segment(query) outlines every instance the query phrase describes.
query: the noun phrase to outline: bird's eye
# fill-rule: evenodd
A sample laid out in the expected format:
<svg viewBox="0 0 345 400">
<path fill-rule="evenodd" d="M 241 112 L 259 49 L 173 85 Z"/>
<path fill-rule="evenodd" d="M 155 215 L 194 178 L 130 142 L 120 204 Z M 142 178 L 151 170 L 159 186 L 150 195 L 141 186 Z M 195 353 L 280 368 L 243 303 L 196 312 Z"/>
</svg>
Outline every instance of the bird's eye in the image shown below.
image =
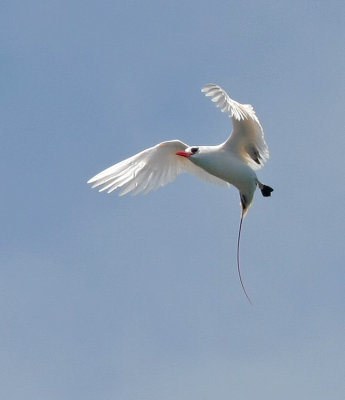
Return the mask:
<svg viewBox="0 0 345 400">
<path fill-rule="evenodd" d="M 197 148 L 199 147 L 192 147 L 190 150 L 192 154 L 193 154 L 197 153 L 199 149 Z"/>
</svg>

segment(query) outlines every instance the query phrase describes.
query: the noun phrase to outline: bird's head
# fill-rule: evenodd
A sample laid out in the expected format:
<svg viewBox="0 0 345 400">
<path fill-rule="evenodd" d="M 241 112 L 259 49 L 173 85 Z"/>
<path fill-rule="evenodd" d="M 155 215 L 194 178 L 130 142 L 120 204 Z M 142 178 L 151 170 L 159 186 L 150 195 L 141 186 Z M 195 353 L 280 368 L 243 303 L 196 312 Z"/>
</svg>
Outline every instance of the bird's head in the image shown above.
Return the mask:
<svg viewBox="0 0 345 400">
<path fill-rule="evenodd" d="M 184 151 L 180 151 L 176 152 L 176 155 L 188 158 L 198 154 L 199 150 L 199 147 L 194 146 L 186 148 Z"/>
</svg>

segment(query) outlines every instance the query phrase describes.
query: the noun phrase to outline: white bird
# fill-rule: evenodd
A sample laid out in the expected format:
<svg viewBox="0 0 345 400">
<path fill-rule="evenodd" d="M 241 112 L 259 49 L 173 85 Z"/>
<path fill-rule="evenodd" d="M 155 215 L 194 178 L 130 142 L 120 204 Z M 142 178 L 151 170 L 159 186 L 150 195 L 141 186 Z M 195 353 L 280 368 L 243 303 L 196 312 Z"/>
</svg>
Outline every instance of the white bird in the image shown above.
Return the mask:
<svg viewBox="0 0 345 400">
<path fill-rule="evenodd" d="M 231 184 L 239 190 L 242 210 L 238 235 L 237 252 L 237 263 L 239 276 L 242 287 L 249 301 L 251 301 L 245 290 L 240 273 L 239 248 L 242 221 L 252 203 L 255 190 L 258 186 L 264 197 L 270 196 L 273 189 L 258 180 L 255 170 L 260 169 L 269 157 L 268 147 L 264 139 L 264 132 L 252 106 L 248 104 L 242 104 L 230 98 L 226 92 L 219 86 L 215 84 L 206 84 L 202 90 L 222 111 L 227 113 L 232 120 L 233 129 L 228 139 L 222 144 L 210 146 L 189 146 L 179 140 L 165 141 L 143 151 L 104 170 L 93 177 L 87 182 L 94 187 L 101 187 L 99 191 L 106 191 L 110 193 L 116 189 L 122 189 L 119 195 L 145 193 L 171 182 L 182 172 L 189 172 L 210 182 L 227 186 Z"/>
</svg>

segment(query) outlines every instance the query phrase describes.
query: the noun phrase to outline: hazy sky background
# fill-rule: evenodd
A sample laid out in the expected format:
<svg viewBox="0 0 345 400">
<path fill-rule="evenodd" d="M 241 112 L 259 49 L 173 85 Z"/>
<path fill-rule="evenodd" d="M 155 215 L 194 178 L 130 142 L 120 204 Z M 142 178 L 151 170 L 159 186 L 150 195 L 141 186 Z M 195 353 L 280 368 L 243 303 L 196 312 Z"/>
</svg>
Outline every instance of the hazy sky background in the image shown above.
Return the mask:
<svg viewBox="0 0 345 400">
<path fill-rule="evenodd" d="M 8 400 L 59 400 L 64 399 L 103 400 L 314 399 L 341 400 L 345 395 L 345 270 L 344 266 L 345 130 L 344 118 L 345 102 L 345 3 L 341 1 L 126 1 L 4 0 L 0 8 L 1 149 L 1 222 L 2 230 L 0 264 L 0 398 Z M 136 197 L 99 194 L 87 186 L 85 181 L 102 169 L 163 140 L 178 138 L 192 145 L 221 143 L 231 131 L 230 120 L 199 92 L 208 81 L 220 84 L 238 101 L 253 104 L 261 121 L 271 155 L 266 167 L 258 172 L 259 179 L 275 188 L 272 198 L 263 198 L 258 191 L 242 230 L 242 275 L 254 305 L 250 306 L 241 289 L 236 270 L 236 242 L 240 211 L 238 191 L 211 185 L 184 174 L 173 183 L 145 196 Z"/>
</svg>

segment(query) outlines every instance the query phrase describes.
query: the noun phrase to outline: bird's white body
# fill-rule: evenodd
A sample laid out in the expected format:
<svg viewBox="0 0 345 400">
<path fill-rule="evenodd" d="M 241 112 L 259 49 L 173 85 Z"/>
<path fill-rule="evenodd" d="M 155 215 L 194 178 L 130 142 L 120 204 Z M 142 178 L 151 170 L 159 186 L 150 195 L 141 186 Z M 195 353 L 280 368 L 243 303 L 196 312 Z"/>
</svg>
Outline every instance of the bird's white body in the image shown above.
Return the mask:
<svg viewBox="0 0 345 400">
<path fill-rule="evenodd" d="M 160 143 L 106 169 L 87 181 L 95 187 L 101 186 L 100 191 L 105 191 L 109 193 L 116 189 L 121 187 L 121 195 L 128 193 L 136 194 L 141 192 L 146 193 L 171 181 L 181 172 L 189 172 L 211 182 L 226 185 L 232 184 L 239 190 L 241 198 L 242 214 L 246 214 L 251 204 L 256 187 L 259 186 L 265 196 L 269 196 L 272 189 L 260 183 L 254 170 L 261 168 L 269 156 L 268 150 L 261 125 L 251 105 L 238 103 L 230 98 L 222 88 L 214 84 L 208 84 L 202 90 L 223 112 L 227 112 L 233 123 L 233 130 L 230 136 L 224 143 L 214 146 L 199 146 L 191 147 L 177 139 Z"/>
<path fill-rule="evenodd" d="M 190 158 L 192 162 L 202 168 L 210 174 L 236 187 L 246 198 L 249 204 L 251 203 L 253 196 L 255 190 L 258 182 L 256 174 L 254 170 L 236 156 L 231 150 L 227 149 L 226 144 L 222 144 L 215 146 L 199 146 L 199 152 L 195 156 Z"/>
</svg>

